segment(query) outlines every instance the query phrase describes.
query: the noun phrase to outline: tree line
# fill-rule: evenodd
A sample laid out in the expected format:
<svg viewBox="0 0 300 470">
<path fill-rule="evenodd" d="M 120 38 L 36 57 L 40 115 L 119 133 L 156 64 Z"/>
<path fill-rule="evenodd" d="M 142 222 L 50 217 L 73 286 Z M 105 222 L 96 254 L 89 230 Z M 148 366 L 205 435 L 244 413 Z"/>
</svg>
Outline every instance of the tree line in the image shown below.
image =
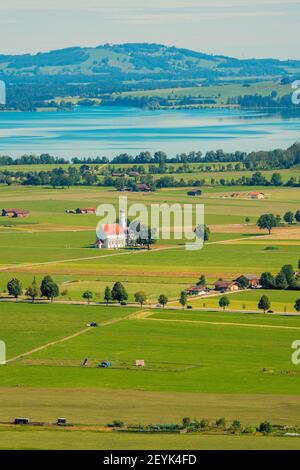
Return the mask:
<svg viewBox="0 0 300 470">
<path fill-rule="evenodd" d="M 80 158 L 75 157 L 71 159 L 71 163 L 81 165 L 100 164 L 112 163 L 110 164 L 151 164 L 194 163 L 243 163 L 246 170 L 257 170 L 280 169 L 290 168 L 300 163 L 300 143 L 296 142 L 287 149 L 276 149 L 268 151 L 259 151 L 247 153 L 238 151 L 234 152 L 225 152 L 221 149 L 214 151 L 207 151 L 204 156 L 201 151 L 196 151 L 179 153 L 174 156 L 168 156 L 164 151 L 158 151 L 153 154 L 148 151 L 143 151 L 134 156 L 124 153 L 119 154 L 110 160 L 105 156 L 100 157 Z M 48 154 L 41 154 L 40 156 L 30 155 L 24 155 L 15 159 L 10 156 L 0 156 L 0 165 L 29 165 L 38 164 L 42 165 L 53 164 L 68 164 L 70 162 L 62 158 L 54 157 Z"/>
</svg>

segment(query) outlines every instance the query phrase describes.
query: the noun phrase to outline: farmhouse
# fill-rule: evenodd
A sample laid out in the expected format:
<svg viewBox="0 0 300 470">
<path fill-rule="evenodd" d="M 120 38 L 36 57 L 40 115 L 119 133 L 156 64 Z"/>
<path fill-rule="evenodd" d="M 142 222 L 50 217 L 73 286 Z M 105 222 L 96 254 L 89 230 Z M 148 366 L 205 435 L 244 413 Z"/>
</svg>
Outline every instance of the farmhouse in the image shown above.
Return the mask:
<svg viewBox="0 0 300 470">
<path fill-rule="evenodd" d="M 15 218 L 21 218 L 28 217 L 30 214 L 30 212 L 26 210 L 23 210 L 14 208 L 11 208 L 7 209 L 2 209 L 2 216 L 10 217 Z"/>
<path fill-rule="evenodd" d="M 239 290 L 239 286 L 238 286 L 237 282 L 233 281 L 229 281 L 217 280 L 214 285 L 216 291 L 226 291 L 233 292 Z"/>
<path fill-rule="evenodd" d="M 96 213 L 96 209 L 94 208 L 77 208 L 76 211 L 77 214 L 94 214 Z"/>
<path fill-rule="evenodd" d="M 241 276 L 242 277 L 247 281 L 248 285 L 248 287 L 253 288 L 259 286 L 260 280 L 260 278 L 258 276 L 249 274 L 246 274 Z M 234 281 L 238 282 L 238 278 Z"/>
<path fill-rule="evenodd" d="M 249 195 L 251 198 L 252 199 L 260 200 L 265 198 L 265 197 L 264 193 L 260 192 L 253 192 L 249 193 Z"/>
<path fill-rule="evenodd" d="M 149 192 L 151 191 L 151 187 L 147 184 L 143 183 L 137 183 L 135 187 L 136 191 L 141 192 Z"/>
<path fill-rule="evenodd" d="M 206 286 L 192 286 L 188 288 L 184 291 L 188 294 L 186 295 L 200 295 L 206 292 L 208 290 L 204 287 Z"/>
<path fill-rule="evenodd" d="M 139 172 L 135 171 L 129 171 L 128 175 L 131 177 L 137 177 L 141 174 Z"/>
</svg>

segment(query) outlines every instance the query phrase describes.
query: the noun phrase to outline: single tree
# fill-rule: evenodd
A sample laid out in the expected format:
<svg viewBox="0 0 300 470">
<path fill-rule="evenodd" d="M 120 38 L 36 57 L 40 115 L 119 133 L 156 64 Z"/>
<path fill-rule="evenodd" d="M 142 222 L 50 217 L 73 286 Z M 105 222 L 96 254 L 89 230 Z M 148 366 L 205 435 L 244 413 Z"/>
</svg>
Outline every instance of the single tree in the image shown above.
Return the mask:
<svg viewBox="0 0 300 470">
<path fill-rule="evenodd" d="M 258 304 L 258 308 L 264 311 L 265 314 L 266 312 L 266 311 L 270 309 L 271 305 L 269 298 L 267 296 L 263 295 L 260 300 Z"/>
<path fill-rule="evenodd" d="M 180 295 L 179 302 L 182 306 L 184 308 L 187 304 L 187 293 L 184 291 L 182 291 Z"/>
<path fill-rule="evenodd" d="M 292 224 L 294 219 L 294 214 L 290 211 L 289 211 L 284 214 L 284 221 L 289 224 Z"/>
<path fill-rule="evenodd" d="M 112 294 L 111 290 L 108 285 L 105 289 L 104 295 L 104 299 L 107 305 L 112 299 Z"/>
<path fill-rule="evenodd" d="M 300 210 L 298 210 L 295 214 L 295 219 L 297 223 L 300 223 Z"/>
<path fill-rule="evenodd" d="M 280 173 L 273 173 L 272 177 L 271 178 L 271 184 L 275 186 L 281 186 L 283 184 L 282 177 Z"/>
<path fill-rule="evenodd" d="M 251 219 L 248 217 L 246 217 L 245 220 L 246 224 L 249 224 Z"/>
<path fill-rule="evenodd" d="M 260 216 L 257 222 L 257 226 L 261 229 L 267 229 L 269 233 L 270 234 L 271 234 L 272 228 L 278 226 L 278 221 L 275 215 L 273 214 L 264 214 Z"/>
<path fill-rule="evenodd" d="M 82 294 L 82 298 L 86 300 L 87 300 L 88 304 L 89 304 L 93 297 L 93 293 L 90 291 L 86 291 Z"/>
<path fill-rule="evenodd" d="M 16 278 L 12 278 L 7 284 L 7 289 L 9 294 L 17 299 L 22 293 L 22 285 L 20 281 Z"/>
<path fill-rule="evenodd" d="M 209 227 L 206 225 L 204 225 L 204 242 L 209 241 L 210 236 L 211 232 Z"/>
<path fill-rule="evenodd" d="M 55 298 L 59 296 L 59 290 L 58 286 L 53 280 L 51 276 L 48 275 L 44 277 L 42 281 L 40 291 L 41 289 L 41 295 L 46 298 L 52 302 L 53 302 L 54 298 Z"/>
<path fill-rule="evenodd" d="M 116 282 L 113 287 L 112 290 L 112 299 L 117 301 L 120 302 L 127 301 L 128 299 L 128 294 L 125 288 L 122 283 L 118 282 Z"/>
<path fill-rule="evenodd" d="M 158 299 L 159 306 L 160 305 L 164 306 L 163 307 L 163 309 L 168 302 L 168 297 L 166 295 L 162 294 L 161 294 Z"/>
<path fill-rule="evenodd" d="M 143 306 L 143 305 L 147 299 L 147 297 L 145 293 L 146 292 L 141 291 L 134 293 L 135 301 L 141 305 L 142 308 Z"/>
<path fill-rule="evenodd" d="M 265 289 L 274 289 L 276 286 L 275 280 L 273 276 L 270 272 L 265 272 L 261 274 L 260 282 L 261 286 Z"/>
<path fill-rule="evenodd" d="M 36 278 L 34 277 L 32 284 L 27 288 L 26 292 L 26 296 L 30 297 L 32 301 L 33 303 L 37 297 L 38 297 L 40 292 L 36 282 Z"/>
<path fill-rule="evenodd" d="M 207 283 L 206 278 L 204 274 L 202 274 L 199 279 L 196 285 L 199 286 L 201 286 L 206 287 Z"/>
<path fill-rule="evenodd" d="M 284 273 L 284 272 L 281 271 L 275 278 L 275 284 L 277 289 L 286 290 L 288 286 L 287 278 L 286 277 Z"/>
<path fill-rule="evenodd" d="M 300 312 L 300 298 L 296 300 L 294 307 L 297 312 Z"/>
<path fill-rule="evenodd" d="M 249 287 L 249 283 L 248 279 L 245 276 L 241 275 L 243 276 L 239 276 L 236 280 L 236 281 L 238 284 L 240 288 L 245 289 Z"/>
<path fill-rule="evenodd" d="M 230 305 L 230 301 L 228 297 L 226 296 L 222 296 L 219 300 L 219 306 L 224 310 L 226 310 L 224 309 Z"/>
<path fill-rule="evenodd" d="M 242 426 L 240 422 L 241 421 L 235 420 L 231 423 L 230 430 L 234 433 L 240 433 L 242 430 Z"/>
<path fill-rule="evenodd" d="M 289 288 L 293 288 L 297 287 L 297 284 L 295 276 L 294 269 L 292 265 L 285 265 L 281 268 L 281 272 L 285 275 L 288 285 Z"/>
</svg>

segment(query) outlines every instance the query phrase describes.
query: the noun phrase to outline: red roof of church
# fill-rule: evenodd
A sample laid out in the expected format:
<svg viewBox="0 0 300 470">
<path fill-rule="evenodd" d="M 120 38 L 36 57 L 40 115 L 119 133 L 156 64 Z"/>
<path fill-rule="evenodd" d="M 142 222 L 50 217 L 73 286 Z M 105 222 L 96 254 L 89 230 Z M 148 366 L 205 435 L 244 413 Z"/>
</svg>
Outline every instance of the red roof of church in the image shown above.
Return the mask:
<svg viewBox="0 0 300 470">
<path fill-rule="evenodd" d="M 124 234 L 124 229 L 118 224 L 104 224 L 103 223 L 102 228 L 106 235 L 117 235 Z"/>
</svg>

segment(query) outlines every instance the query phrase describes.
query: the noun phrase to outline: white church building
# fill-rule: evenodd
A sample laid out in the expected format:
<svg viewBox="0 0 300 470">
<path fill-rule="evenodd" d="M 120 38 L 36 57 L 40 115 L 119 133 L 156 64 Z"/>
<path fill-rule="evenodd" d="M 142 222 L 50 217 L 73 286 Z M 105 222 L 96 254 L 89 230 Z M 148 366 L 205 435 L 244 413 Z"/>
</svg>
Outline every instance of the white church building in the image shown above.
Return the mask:
<svg viewBox="0 0 300 470">
<path fill-rule="evenodd" d="M 101 249 L 115 249 L 124 248 L 127 244 L 127 228 L 126 224 L 125 211 L 121 209 L 120 214 L 120 223 L 106 224 L 100 224 L 97 228 L 96 240 L 95 247 Z"/>
</svg>

